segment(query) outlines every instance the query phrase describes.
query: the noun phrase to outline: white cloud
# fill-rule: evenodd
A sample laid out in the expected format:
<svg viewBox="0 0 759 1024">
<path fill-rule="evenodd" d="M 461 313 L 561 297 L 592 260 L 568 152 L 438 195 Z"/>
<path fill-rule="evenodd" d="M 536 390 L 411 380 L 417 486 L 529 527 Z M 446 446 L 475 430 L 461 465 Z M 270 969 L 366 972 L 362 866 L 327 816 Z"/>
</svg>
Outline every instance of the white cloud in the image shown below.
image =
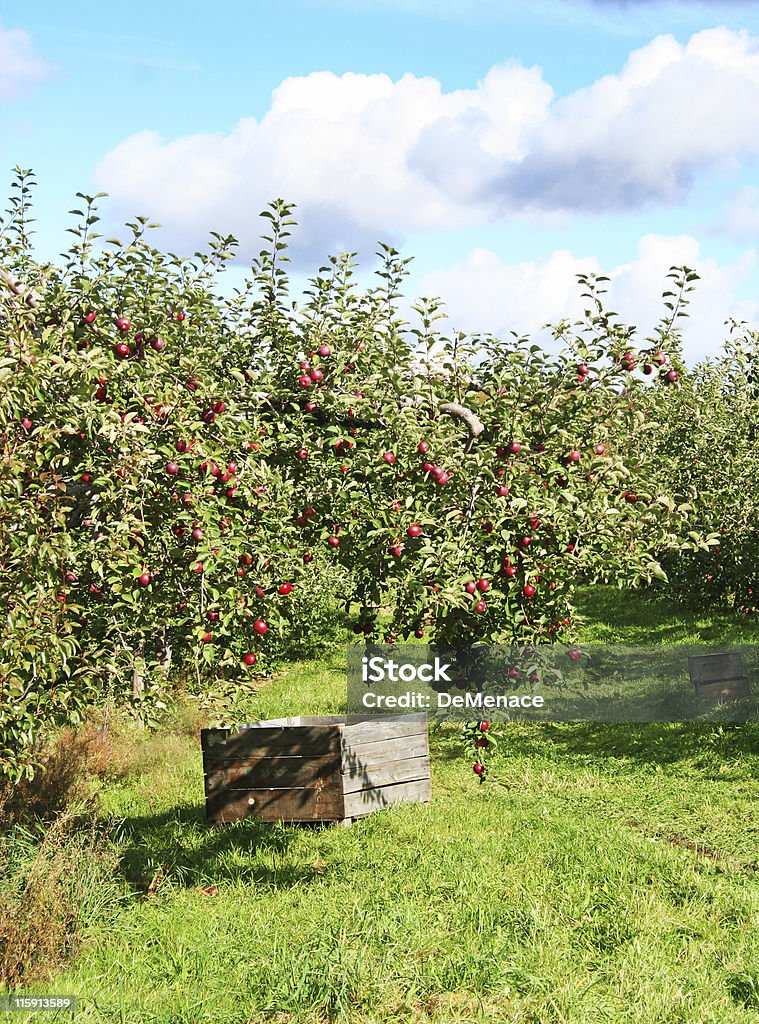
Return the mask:
<svg viewBox="0 0 759 1024">
<path fill-rule="evenodd" d="M 148 130 L 127 138 L 103 158 L 96 170 L 96 185 L 114 196 L 114 214 L 146 213 L 164 223 L 175 246 L 198 247 L 211 229 L 236 234 L 246 254 L 258 250 L 259 212 L 269 200 L 279 196 L 298 204 L 293 256 L 313 259 L 341 249 L 361 251 L 382 239 L 398 246 L 405 231 L 491 222 L 498 218 L 561 212 L 596 214 L 640 209 L 651 203 L 668 204 L 685 199 L 695 173 L 759 156 L 759 39 L 720 27 L 696 33 L 685 46 L 666 35 L 631 53 L 622 70 L 558 99 L 540 70 L 510 63 L 494 66 L 474 88 L 444 92 L 438 79 L 407 74 L 395 83 L 388 75 L 320 72 L 284 80 L 273 93 L 270 108 L 262 119 L 244 118 L 227 134 L 195 134 L 169 141 Z"/>
<path fill-rule="evenodd" d="M 576 257 L 566 250 L 556 251 L 545 260 L 513 264 L 503 262 L 493 253 L 483 249 L 473 250 L 465 260 L 450 269 L 429 273 L 413 284 L 416 294 L 443 298 L 448 319 L 436 323 L 443 336 L 461 330 L 468 333 L 487 332 L 505 339 L 511 330 L 545 344 L 551 335 L 539 329 L 546 323 L 557 323 L 561 318 L 580 319 L 585 304 L 575 275 L 579 273 L 605 273 L 610 279 L 604 299 L 605 307 L 618 313 L 622 323 L 638 326 L 636 337 L 641 344 L 667 311 L 663 305 L 662 292 L 672 287 L 666 276 L 671 266 L 688 266 L 698 271 L 700 279 L 689 296 L 688 318 L 680 321 L 686 359 L 691 363 L 717 352 L 727 333 L 724 323 L 730 317 L 755 323 L 759 320 L 759 301 L 740 300 L 737 289 L 757 266 L 757 250 L 749 250 L 734 264 L 721 264 L 701 256 L 698 241 L 687 235 L 669 237 L 651 234 L 640 239 L 636 259 L 613 268 L 602 268 L 594 257 Z M 404 313 L 410 321 L 414 315 Z"/>
<path fill-rule="evenodd" d="M 31 37 L 26 32 L 16 29 L 5 29 L 0 23 L 0 102 L 20 95 L 28 87 L 47 77 L 52 73 L 52 69 L 33 53 Z"/>
</svg>

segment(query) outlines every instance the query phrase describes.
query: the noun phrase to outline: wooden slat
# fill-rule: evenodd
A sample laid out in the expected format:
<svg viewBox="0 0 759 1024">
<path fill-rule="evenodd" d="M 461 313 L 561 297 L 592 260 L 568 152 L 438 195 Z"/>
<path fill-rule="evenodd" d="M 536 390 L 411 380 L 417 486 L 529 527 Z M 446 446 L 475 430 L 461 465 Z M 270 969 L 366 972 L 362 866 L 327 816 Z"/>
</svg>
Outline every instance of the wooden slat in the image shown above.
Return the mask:
<svg viewBox="0 0 759 1024">
<path fill-rule="evenodd" d="M 208 798 L 206 804 L 206 815 L 209 822 L 233 822 L 254 814 L 266 821 L 335 821 L 344 818 L 344 801 L 338 785 L 301 789 L 268 788 L 245 790 L 229 790 Z"/>
<path fill-rule="evenodd" d="M 201 730 L 201 742 L 205 760 L 209 763 L 230 759 L 263 756 L 282 751 L 292 756 L 323 755 L 340 752 L 340 725 L 322 726 L 295 726 L 289 727 L 273 726 L 251 729 L 245 729 L 225 734 L 225 730 Z"/>
<path fill-rule="evenodd" d="M 265 757 L 254 757 L 210 762 L 205 773 L 206 796 L 214 795 L 224 790 L 243 790 L 263 788 L 309 788 L 318 780 L 332 779 L 334 785 L 339 785 L 340 760 L 337 753 L 320 757 L 293 757 L 287 756 Z"/>
<path fill-rule="evenodd" d="M 357 765 L 369 766 L 384 763 L 390 761 L 423 756 L 429 753 L 428 737 L 426 733 L 422 735 L 410 736 L 397 739 L 389 739 L 352 746 L 344 743 L 341 758 L 343 772 L 347 771 Z"/>
<path fill-rule="evenodd" d="M 427 734 L 428 728 L 427 714 L 411 714 L 409 715 L 395 715 L 388 718 L 374 718 L 360 722 L 347 723 L 343 730 L 344 743 L 354 745 L 366 742 L 372 742 L 384 738 L 398 738 L 411 735 Z"/>
<path fill-rule="evenodd" d="M 713 682 L 738 678 L 743 676 L 741 652 L 730 652 L 717 654 L 693 656 L 688 657 L 690 677 L 693 683 L 704 682 Z"/>
<path fill-rule="evenodd" d="M 390 761 L 367 767 L 357 767 L 348 772 L 343 772 L 342 781 L 343 792 L 347 794 L 370 788 L 376 788 L 406 782 L 430 779 L 430 757 L 413 757 L 407 759 Z"/>
<path fill-rule="evenodd" d="M 346 817 L 363 816 L 383 807 L 402 802 L 428 802 L 431 798 L 431 784 L 429 779 L 391 785 L 375 789 L 361 790 L 346 795 L 344 813 Z"/>
<path fill-rule="evenodd" d="M 705 683 L 696 683 L 695 688 L 696 696 L 708 699 L 741 699 L 749 697 L 750 693 L 749 683 L 746 677 Z"/>
</svg>

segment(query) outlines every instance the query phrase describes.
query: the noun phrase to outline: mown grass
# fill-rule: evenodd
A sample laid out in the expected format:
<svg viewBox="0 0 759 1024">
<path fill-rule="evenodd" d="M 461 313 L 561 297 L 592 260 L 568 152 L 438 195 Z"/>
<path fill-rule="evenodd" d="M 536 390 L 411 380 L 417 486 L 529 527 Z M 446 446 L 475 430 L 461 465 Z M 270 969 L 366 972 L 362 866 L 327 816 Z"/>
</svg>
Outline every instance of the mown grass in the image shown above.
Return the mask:
<svg viewBox="0 0 759 1024">
<path fill-rule="evenodd" d="M 180 1024 L 258 1022 L 456 1022 L 499 1021 L 523 1024 L 755 1024 L 759 1019 L 759 729 L 756 725 L 503 725 L 486 784 L 475 783 L 455 726 L 432 727 L 433 802 L 387 809 L 345 829 L 271 826 L 250 819 L 218 830 L 204 825 L 200 744 L 185 730 L 147 738 L 123 737 L 132 746 L 135 772 L 100 789 L 98 818 L 118 830 L 111 840 L 120 860 L 116 875 L 128 900 L 106 914 L 93 914 L 71 967 L 26 990 L 78 994 L 80 1021 Z M 630 643 L 652 629 L 683 642 L 705 641 L 702 629 L 719 628 L 719 642 L 751 643 L 750 630 L 650 605 L 626 595 L 596 591 L 586 595 L 578 613 L 589 621 L 580 639 Z M 268 684 L 240 715 L 247 719 L 340 711 L 345 697 L 344 653 L 339 651 L 320 662 L 299 664 Z"/>
</svg>

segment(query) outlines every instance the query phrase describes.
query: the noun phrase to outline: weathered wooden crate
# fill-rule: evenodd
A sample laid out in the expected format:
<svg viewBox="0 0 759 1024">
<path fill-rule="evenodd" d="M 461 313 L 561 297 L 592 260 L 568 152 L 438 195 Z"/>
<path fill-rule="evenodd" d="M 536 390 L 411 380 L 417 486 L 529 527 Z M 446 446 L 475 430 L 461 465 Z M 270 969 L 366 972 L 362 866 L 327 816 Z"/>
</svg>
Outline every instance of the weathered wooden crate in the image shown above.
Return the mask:
<svg viewBox="0 0 759 1024">
<path fill-rule="evenodd" d="M 690 677 L 698 696 L 710 699 L 741 699 L 749 696 L 750 691 L 747 677 L 743 675 L 742 658 L 740 652 L 716 653 L 688 657 Z"/>
<path fill-rule="evenodd" d="M 307 822 L 347 822 L 394 803 L 430 801 L 431 790 L 427 716 L 423 714 L 355 722 L 339 716 L 286 718 L 259 722 L 232 729 L 207 729 L 201 730 L 207 821 L 226 824 L 253 815 L 268 821 Z"/>
</svg>

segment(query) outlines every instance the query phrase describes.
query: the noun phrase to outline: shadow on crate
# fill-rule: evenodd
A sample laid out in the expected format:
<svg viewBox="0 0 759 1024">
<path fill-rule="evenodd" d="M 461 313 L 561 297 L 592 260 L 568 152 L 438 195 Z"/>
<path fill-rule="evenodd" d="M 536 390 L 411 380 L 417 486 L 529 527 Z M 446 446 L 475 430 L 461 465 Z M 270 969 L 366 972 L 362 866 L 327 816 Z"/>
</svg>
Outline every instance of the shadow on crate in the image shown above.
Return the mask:
<svg viewBox="0 0 759 1024">
<path fill-rule="evenodd" d="M 185 888 L 199 887 L 222 881 L 240 881 L 274 887 L 289 888 L 315 879 L 311 866 L 288 862 L 286 855 L 295 834 L 295 829 L 250 818 L 220 827 L 206 824 L 203 801 L 177 807 L 162 813 L 126 817 L 119 826 L 120 871 L 133 890 L 151 893 L 151 886 L 170 884 Z"/>
</svg>

